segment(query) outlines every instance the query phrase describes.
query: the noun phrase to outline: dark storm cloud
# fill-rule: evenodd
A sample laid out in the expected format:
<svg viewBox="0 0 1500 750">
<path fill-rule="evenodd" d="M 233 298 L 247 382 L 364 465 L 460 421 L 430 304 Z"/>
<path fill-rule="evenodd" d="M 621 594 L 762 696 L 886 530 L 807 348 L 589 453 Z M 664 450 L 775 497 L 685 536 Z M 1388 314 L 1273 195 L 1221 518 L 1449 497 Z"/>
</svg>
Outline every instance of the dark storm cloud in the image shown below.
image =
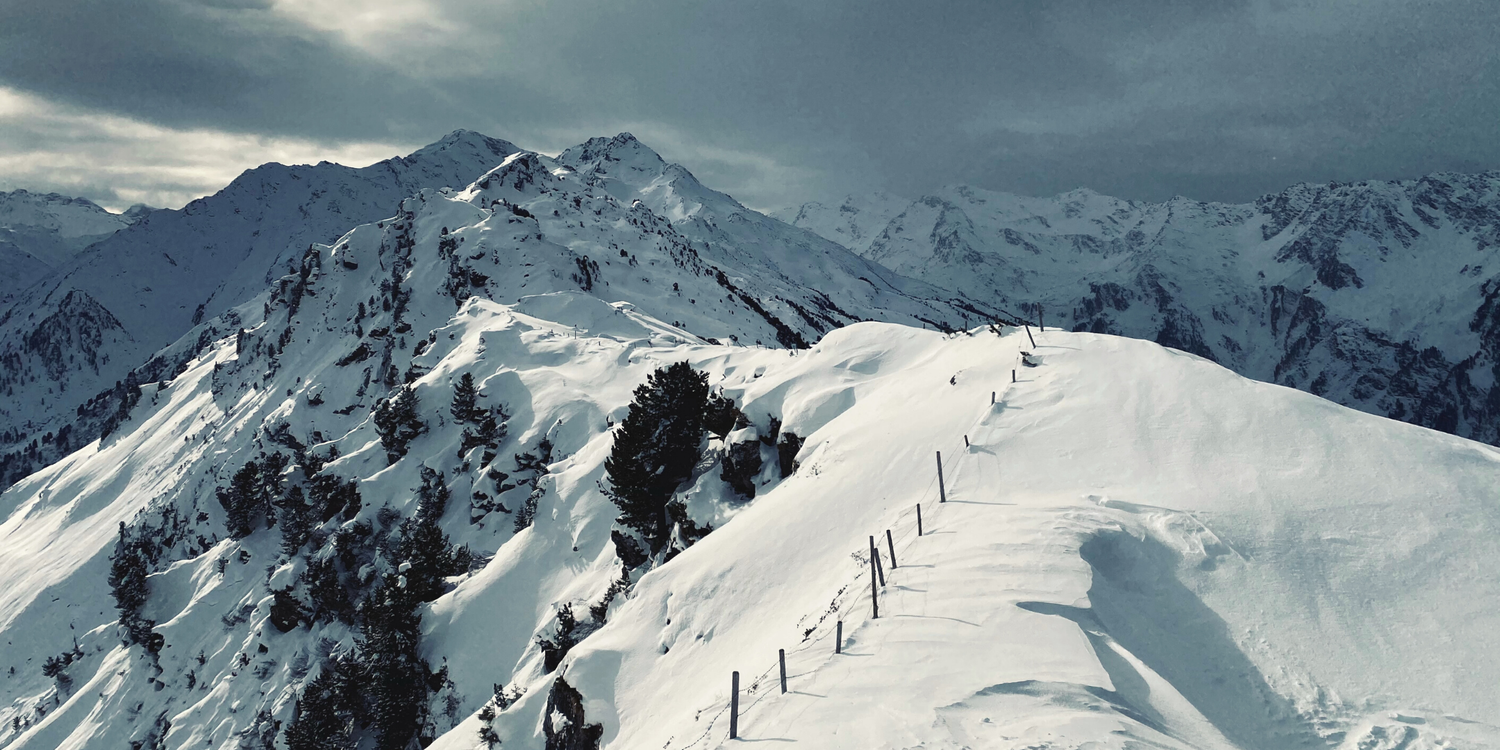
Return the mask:
<svg viewBox="0 0 1500 750">
<path fill-rule="evenodd" d="M 173 127 L 214 127 L 240 132 L 347 139 L 381 136 L 433 123 L 413 123 L 414 115 L 433 111 L 442 94 L 385 63 L 277 15 L 263 0 L 63 0 L 56 2 L 0 4 L 0 82 L 53 99 Z"/>
<path fill-rule="evenodd" d="M 0 83 L 51 99 L 175 128 L 198 128 L 335 142 L 378 141 L 417 145 L 455 127 L 473 127 L 544 151 L 628 128 L 711 184 L 765 208 L 832 192 L 882 188 L 909 195 L 959 181 L 999 190 L 1047 194 L 1082 186 L 1132 198 L 1192 197 L 1242 201 L 1293 182 L 1417 176 L 1427 171 L 1500 168 L 1500 140 L 1493 137 L 1500 100 L 1500 17 L 1489 0 L 1058 0 L 1054 2 L 684 1 L 567 3 L 305 0 L 296 5 L 271 2 L 114 0 L 41 4 L 0 10 Z"/>
</svg>

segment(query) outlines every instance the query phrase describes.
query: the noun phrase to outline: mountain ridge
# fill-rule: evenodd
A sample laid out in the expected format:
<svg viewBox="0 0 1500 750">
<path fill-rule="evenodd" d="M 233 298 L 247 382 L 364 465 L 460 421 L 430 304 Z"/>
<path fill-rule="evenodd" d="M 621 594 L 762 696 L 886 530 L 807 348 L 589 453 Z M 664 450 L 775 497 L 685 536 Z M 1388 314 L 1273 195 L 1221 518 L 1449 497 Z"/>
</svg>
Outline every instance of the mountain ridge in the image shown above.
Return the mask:
<svg viewBox="0 0 1500 750">
<path fill-rule="evenodd" d="M 612 197 L 642 205 L 623 220 L 677 246 L 681 263 L 697 263 L 736 309 L 770 326 L 761 332 L 735 325 L 705 335 L 725 334 L 782 346 L 802 346 L 827 329 L 858 320 L 902 318 L 942 328 L 992 315 L 944 290 L 900 277 L 810 233 L 776 222 L 701 184 L 686 168 L 669 164 L 629 134 L 591 140 L 553 159 L 471 131 L 459 130 L 412 154 L 365 167 L 264 165 L 248 171 L 216 195 L 189 203 L 180 211 L 157 211 L 128 231 L 93 246 L 73 270 L 32 290 L 28 298 L 0 316 L 0 360 L 8 365 L 0 386 L 17 398 L 0 408 L 1 432 L 12 446 L 0 475 L 11 482 L 107 429 L 129 373 L 139 382 L 169 377 L 203 346 L 239 325 L 221 317 L 298 267 L 308 245 L 332 242 L 351 229 L 400 214 L 399 205 L 436 187 L 463 193 L 479 178 L 486 185 L 513 180 L 518 186 L 497 199 L 510 206 L 538 196 L 537 188 L 593 191 L 594 202 Z M 551 272 L 565 286 L 592 291 L 600 266 L 621 262 L 606 256 L 623 250 L 598 243 L 615 231 L 599 211 L 574 217 L 577 223 L 599 225 L 567 241 L 579 266 Z M 58 325 L 64 300 L 109 312 L 86 317 L 102 326 L 85 332 Z M 698 312 L 688 309 L 660 316 L 693 326 Z M 57 449 L 45 434 L 60 435 L 66 427 L 68 439 Z M 552 222 L 552 217 L 511 216 L 517 220 Z M 552 174 L 578 172 L 577 180 Z M 520 248 L 525 234 L 509 238 Z M 165 250 L 171 242 L 185 251 Z"/>
<path fill-rule="evenodd" d="M 1146 338 L 1211 358 L 1251 377 L 1307 390 L 1363 410 L 1495 443 L 1500 440 L 1500 412 L 1495 411 L 1495 326 L 1489 322 L 1500 239 L 1500 171 L 1474 174 L 1440 173 L 1412 180 L 1297 185 L 1244 204 L 1207 203 L 1178 197 L 1161 203 L 1127 201 L 1080 190 L 1040 199 L 952 185 L 905 205 L 861 219 L 883 227 L 859 252 L 904 273 L 1062 327 Z M 828 225 L 809 215 L 803 223 L 829 233 Z"/>
</svg>

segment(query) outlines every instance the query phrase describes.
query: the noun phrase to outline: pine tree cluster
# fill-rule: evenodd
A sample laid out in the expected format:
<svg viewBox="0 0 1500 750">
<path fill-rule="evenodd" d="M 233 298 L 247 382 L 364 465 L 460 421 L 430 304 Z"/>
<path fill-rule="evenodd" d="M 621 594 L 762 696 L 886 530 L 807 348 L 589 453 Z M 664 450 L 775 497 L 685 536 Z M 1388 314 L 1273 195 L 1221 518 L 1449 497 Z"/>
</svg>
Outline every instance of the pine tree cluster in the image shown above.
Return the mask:
<svg viewBox="0 0 1500 750">
<path fill-rule="evenodd" d="M 401 385 L 394 396 L 380 401 L 374 410 L 373 421 L 387 455 L 388 463 L 394 464 L 407 454 L 411 441 L 426 431 L 426 426 L 418 414 L 419 403 L 414 389 L 408 385 Z"/>
<path fill-rule="evenodd" d="M 400 514 L 386 507 L 377 514 L 378 527 L 363 519 L 336 530 L 327 546 L 312 558 L 298 583 L 310 601 L 305 605 L 289 590 L 277 593 L 271 616 L 278 629 L 296 620 L 339 620 L 359 627 L 360 636 L 356 650 L 326 661 L 319 675 L 308 683 L 298 701 L 297 719 L 286 729 L 288 750 L 307 748 L 354 748 L 367 735 L 379 750 L 405 750 L 411 744 L 429 741 L 428 697 L 447 681 L 444 671 L 434 673 L 420 655 L 421 617 L 417 607 L 445 593 L 445 578 L 468 571 L 472 557 L 467 547 L 454 547 L 438 525 L 451 496 L 442 473 L 423 466 L 416 513 L 397 524 Z M 361 571 L 384 570 L 371 578 L 361 578 Z"/>
<path fill-rule="evenodd" d="M 152 553 L 150 540 L 131 533 L 122 521 L 119 526 L 119 535 L 112 558 L 108 582 L 115 600 L 120 624 L 124 627 L 128 643 L 142 645 L 153 655 L 159 652 L 165 643 L 163 637 L 153 631 L 156 622 L 143 617 L 140 612 L 149 598 L 148 567 Z"/>
<path fill-rule="evenodd" d="M 232 539 L 243 539 L 264 524 L 268 529 L 276 524 L 276 507 L 282 499 L 283 483 L 282 475 L 291 460 L 282 453 L 261 454 L 258 460 L 247 461 L 233 476 L 229 487 L 217 489 L 217 497 L 226 514 L 226 530 Z"/>
<path fill-rule="evenodd" d="M 649 376 L 646 383 L 636 388 L 627 415 L 616 432 L 611 454 L 605 462 L 610 497 L 620 509 L 619 523 L 639 533 L 653 554 L 666 546 L 672 527 L 667 512 L 668 502 L 680 484 L 688 479 L 699 456 L 709 398 L 706 373 L 696 371 L 685 360 L 657 370 Z"/>
<path fill-rule="evenodd" d="M 475 447 L 484 446 L 488 449 L 480 463 L 486 466 L 494 457 L 494 452 L 508 435 L 507 422 L 510 416 L 503 404 L 488 409 L 477 403 L 482 396 L 478 390 L 471 373 L 465 373 L 455 385 L 450 411 L 455 423 L 463 426 L 458 454 L 460 459 Z"/>
</svg>

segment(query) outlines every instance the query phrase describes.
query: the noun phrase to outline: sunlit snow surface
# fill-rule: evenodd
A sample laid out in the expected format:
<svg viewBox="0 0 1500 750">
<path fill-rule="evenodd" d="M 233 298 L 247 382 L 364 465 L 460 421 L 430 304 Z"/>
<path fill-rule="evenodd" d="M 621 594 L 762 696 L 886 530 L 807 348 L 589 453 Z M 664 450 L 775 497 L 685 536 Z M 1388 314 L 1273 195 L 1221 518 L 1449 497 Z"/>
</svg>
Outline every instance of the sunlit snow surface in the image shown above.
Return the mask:
<svg viewBox="0 0 1500 750">
<path fill-rule="evenodd" d="M 235 359 L 230 340 L 142 404 L 120 434 L 26 480 L 0 498 L 0 615 L 6 707 L 0 710 L 0 744 L 29 748 L 123 746 L 163 715 L 172 722 L 167 747 L 237 747 L 259 710 L 289 721 L 299 684 L 292 667 L 315 654 L 319 637 L 351 641 L 343 625 L 279 634 L 265 621 L 277 556 L 274 531 L 228 542 L 154 575 L 148 612 L 166 639 L 159 690 L 139 649 L 120 649 L 104 577 L 117 523 L 158 498 L 201 507 L 222 530 L 213 484 L 249 457 L 263 419 L 323 431 L 345 454 L 330 470 L 360 480 L 367 516 L 386 503 L 409 513 L 421 463 L 446 471 L 455 498 L 443 523 L 453 539 L 497 556 L 424 611 L 429 661 L 450 666 L 462 717 L 477 711 L 496 682 L 528 689 L 495 723 L 507 748 L 542 748 L 541 715 L 551 681 L 531 640 L 550 626 L 554 603 L 596 601 L 619 570 L 608 535 L 615 508 L 597 491 L 604 458 L 633 388 L 656 366 L 687 358 L 763 427 L 770 414 L 807 439 L 794 477 L 778 482 L 770 465 L 754 502 L 735 501 L 710 463 L 687 492 L 694 515 L 718 530 L 644 579 L 562 666 L 610 748 L 714 748 L 727 742 L 730 672 L 742 672 L 741 738 L 824 748 L 1094 747 L 1385 748 L 1487 747 L 1500 743 L 1497 591 L 1500 459 L 1483 445 L 1347 410 L 1298 391 L 1247 381 L 1211 363 L 1148 343 L 1100 335 L 1012 331 L 952 337 L 890 324 L 859 324 L 833 332 L 809 352 L 707 345 L 641 314 L 582 295 L 558 292 L 504 306 L 474 299 L 438 330 L 417 390 L 432 431 L 390 469 L 362 409 L 342 418 L 306 405 L 306 388 L 347 394 L 353 373 L 330 364 L 343 350 L 305 351 L 263 387 L 216 399 L 208 390 L 214 367 Z M 507 401 L 515 414 L 505 458 L 549 432 L 559 448 L 535 527 L 513 537 L 508 515 L 471 524 L 464 502 L 476 473 L 458 473 L 455 431 L 438 428 L 454 378 L 472 371 L 490 402 Z M 75 635 L 86 654 L 59 706 L 19 738 L 9 725 L 53 690 L 39 672 L 41 659 L 68 649 Z M 893 530 L 899 567 L 888 571 L 878 620 L 869 619 L 868 537 Z M 439 738 L 438 748 L 475 748 L 478 724 L 472 716 Z M 791 693 L 780 695 L 774 669 L 777 648 L 787 649 Z M 934 451 L 942 450 L 949 502 L 938 505 Z M 845 655 L 832 654 L 836 620 L 844 620 Z M 927 536 L 915 537 L 914 506 L 921 501 Z M 1041 366 L 1020 367 L 1019 351 L 1033 351 Z"/>
</svg>

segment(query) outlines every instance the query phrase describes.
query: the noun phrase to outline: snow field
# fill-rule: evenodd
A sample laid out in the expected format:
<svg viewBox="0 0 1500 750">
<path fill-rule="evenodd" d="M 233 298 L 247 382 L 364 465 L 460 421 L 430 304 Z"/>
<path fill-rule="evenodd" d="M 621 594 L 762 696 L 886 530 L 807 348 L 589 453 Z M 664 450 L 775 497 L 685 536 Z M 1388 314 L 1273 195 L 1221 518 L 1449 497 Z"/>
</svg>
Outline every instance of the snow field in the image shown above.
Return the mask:
<svg viewBox="0 0 1500 750">
<path fill-rule="evenodd" d="M 954 339 L 875 326 L 855 326 L 831 334 L 783 375 L 769 372 L 745 389 L 747 408 L 808 393 L 848 393 L 846 410 L 811 433 L 800 471 L 673 563 L 644 579 L 612 623 L 578 648 L 564 672 L 589 702 L 589 721 L 604 721 L 606 747 L 715 746 L 727 736 L 728 676 L 737 668 L 742 676 L 743 738 L 807 740 L 818 747 L 1124 747 L 1138 741 L 1166 747 L 1378 747 L 1382 737 L 1407 737 L 1412 747 L 1495 737 L 1492 638 L 1495 585 L 1477 572 L 1497 558 L 1494 451 L 1466 441 L 1352 412 L 1293 390 L 1249 382 L 1203 360 L 1136 341 L 1079 334 L 1046 333 L 1037 350 L 1044 364 L 1009 386 L 1019 335 Z M 864 567 L 850 557 L 902 517 L 932 479 L 932 447 L 948 441 L 950 502 L 926 516 L 933 534 L 897 550 L 909 565 L 889 572 L 881 620 L 869 621 Z M 839 593 L 850 654 L 832 656 L 827 618 L 808 645 L 801 632 Z M 773 666 L 777 648 L 787 648 L 793 694 L 780 696 Z M 1353 547 L 1324 537 L 1343 526 L 1368 535 Z M 1309 537 L 1303 517 L 1311 515 L 1323 531 Z M 784 428 L 801 432 L 791 407 Z"/>
<path fill-rule="evenodd" d="M 471 299 L 455 314 L 419 297 L 410 315 L 437 325 L 416 386 L 431 430 L 390 468 L 363 412 L 335 415 L 359 381 L 358 369 L 333 366 L 348 342 L 289 348 L 263 387 L 210 393 L 214 365 L 233 358 L 230 346 L 195 364 L 102 448 L 90 447 L 6 493 L 6 531 L 31 551 L 0 568 L 7 596 L 6 651 L 34 658 L 5 689 L 14 712 L 45 691 L 36 661 L 67 646 L 73 621 L 87 655 L 60 707 L 23 735 L 0 734 L 12 748 L 89 747 L 124 743 L 162 716 L 172 721 L 167 747 L 237 747 L 261 714 L 284 721 L 323 638 L 347 645 L 352 635 L 340 624 L 280 634 L 266 624 L 269 581 L 289 580 L 271 532 L 228 543 L 154 574 L 148 612 L 166 639 L 160 676 L 116 639 L 104 571 L 116 524 L 156 497 L 199 498 L 218 526 L 212 471 L 244 462 L 259 428 L 283 419 L 342 447 L 332 471 L 359 480 L 368 517 L 384 505 L 407 510 L 421 464 L 444 470 L 454 496 L 442 524 L 451 537 L 495 558 L 422 611 L 428 660 L 449 666 L 459 720 L 434 747 L 476 748 L 479 709 L 497 682 L 527 691 L 494 721 L 506 748 L 542 748 L 541 716 L 552 681 L 532 640 L 550 629 L 557 604 L 596 602 L 620 570 L 608 535 L 616 510 L 597 490 L 612 436 L 634 389 L 654 368 L 687 358 L 763 429 L 772 415 L 806 440 L 797 473 L 781 482 L 768 464 L 753 503 L 732 498 L 718 476 L 715 440 L 683 496 L 717 530 L 615 600 L 607 625 L 575 648 L 559 670 L 584 696 L 587 722 L 604 724 L 604 747 L 714 748 L 726 742 L 729 674 L 741 671 L 743 740 L 792 740 L 818 747 L 941 747 L 1394 748 L 1483 747 L 1497 742 L 1494 633 L 1497 564 L 1496 451 L 1480 444 L 1354 412 L 1293 390 L 1247 381 L 1209 362 L 1144 342 L 1087 334 L 1026 334 L 951 336 L 889 324 L 861 323 L 832 332 L 808 352 L 711 345 L 625 306 L 567 292 L 523 299 L 512 307 Z M 456 430 L 440 428 L 452 381 L 473 372 L 488 403 L 508 402 L 514 415 L 502 458 L 550 434 L 557 447 L 535 524 L 516 535 L 501 513 L 471 522 L 464 500 L 480 480 L 459 468 Z M 301 315 L 342 314 L 379 265 L 362 257 L 360 275 L 325 268 Z M 869 619 L 868 538 L 894 532 L 899 566 L 887 569 L 879 619 Z M 943 450 L 949 502 L 938 505 L 933 451 Z M 791 694 L 779 694 L 775 667 L 777 649 L 787 649 Z M 48 599 L 71 592 L 79 599 L 65 621 Z M 833 633 L 842 618 L 847 654 L 833 655 Z M 928 536 L 915 537 L 914 506 L 921 502 Z M 1022 348 L 1041 359 L 1039 368 L 1018 367 Z M 304 397 L 320 389 L 333 400 L 316 409 Z"/>
</svg>

